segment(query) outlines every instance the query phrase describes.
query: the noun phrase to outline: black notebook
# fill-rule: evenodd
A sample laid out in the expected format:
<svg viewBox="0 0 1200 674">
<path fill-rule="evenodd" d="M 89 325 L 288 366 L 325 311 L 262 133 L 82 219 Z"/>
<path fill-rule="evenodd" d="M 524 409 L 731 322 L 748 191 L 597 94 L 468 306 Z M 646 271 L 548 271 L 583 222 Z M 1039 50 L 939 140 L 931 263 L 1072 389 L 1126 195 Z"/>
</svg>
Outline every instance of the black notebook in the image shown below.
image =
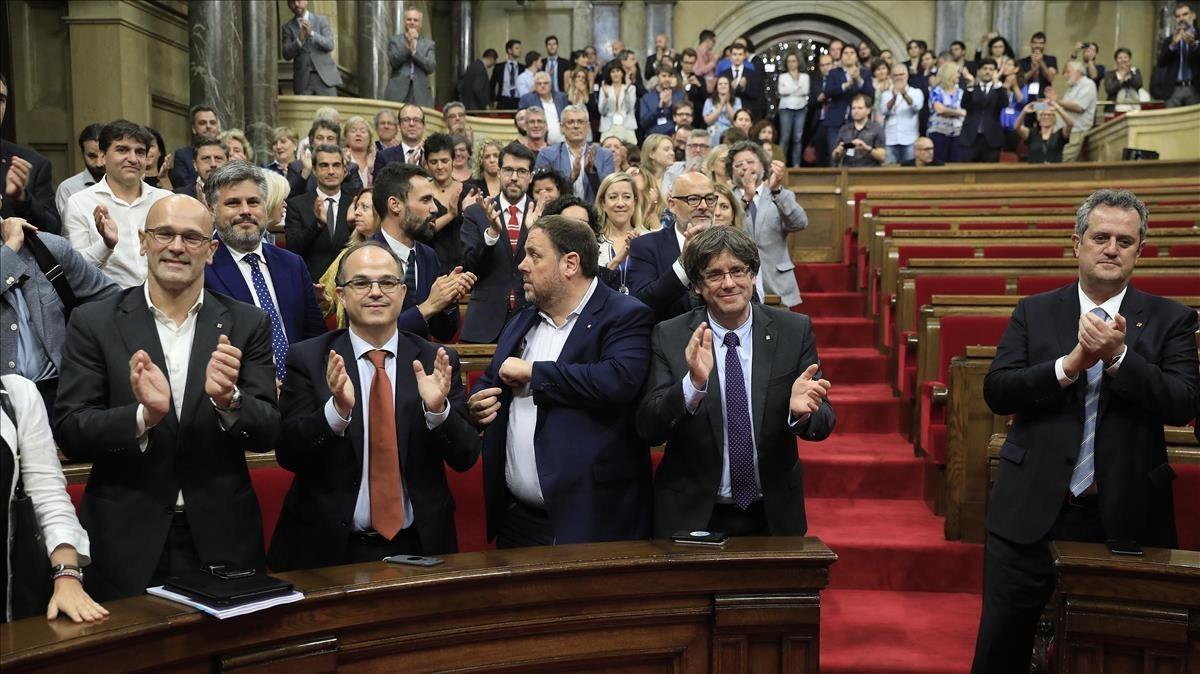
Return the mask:
<svg viewBox="0 0 1200 674">
<path fill-rule="evenodd" d="M 256 574 L 245 578 L 224 579 L 206 574 L 199 574 L 185 577 L 172 577 L 164 585 L 164 589 L 180 594 L 207 605 L 219 607 L 230 607 L 293 592 L 293 584 L 264 574 Z"/>
</svg>

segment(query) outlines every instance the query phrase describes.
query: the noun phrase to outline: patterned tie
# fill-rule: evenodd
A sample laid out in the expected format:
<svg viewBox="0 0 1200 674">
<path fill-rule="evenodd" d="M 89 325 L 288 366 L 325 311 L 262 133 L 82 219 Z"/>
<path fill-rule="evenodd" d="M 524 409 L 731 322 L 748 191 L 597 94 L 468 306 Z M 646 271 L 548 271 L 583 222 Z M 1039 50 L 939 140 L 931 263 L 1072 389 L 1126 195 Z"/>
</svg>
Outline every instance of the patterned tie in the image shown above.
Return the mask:
<svg viewBox="0 0 1200 674">
<path fill-rule="evenodd" d="M 548 72 L 552 85 L 552 90 L 558 93 L 559 89 L 556 74 L 556 58 L 551 57 L 548 61 Z"/>
<path fill-rule="evenodd" d="M 518 208 L 515 204 L 508 207 L 509 219 L 506 227 L 512 252 L 516 253 L 520 232 L 520 223 L 517 217 Z"/>
<path fill-rule="evenodd" d="M 369 482 L 372 527 L 386 539 L 392 540 L 405 524 L 393 396 L 393 388 L 385 368 L 386 359 L 389 353 L 383 350 L 371 350 L 365 354 L 376 368 L 369 398 L 369 421 L 368 438 L 369 460 Z"/>
<path fill-rule="evenodd" d="M 331 240 L 335 239 L 336 220 L 335 199 L 328 197 L 326 199 L 327 204 L 326 211 L 326 226 Z"/>
<path fill-rule="evenodd" d="M 1083 438 L 1070 483 L 1070 490 L 1073 495 L 1078 496 L 1088 489 L 1094 481 L 1094 442 L 1098 412 L 1098 404 L 1102 374 L 1105 364 L 1101 359 L 1086 371 L 1087 388 L 1085 398 Z M 1100 307 L 1095 307 L 1091 313 L 1107 321 L 1110 316 Z"/>
<path fill-rule="evenodd" d="M 416 287 L 417 283 L 416 276 L 417 271 L 416 262 L 415 247 L 410 249 L 405 265 L 404 283 L 406 288 L 406 301 L 410 298 L 412 302 L 416 303 Z"/>
<path fill-rule="evenodd" d="M 252 284 L 261 309 L 266 313 L 270 321 L 272 333 L 272 344 L 276 367 L 276 376 L 280 381 L 284 380 L 286 359 L 289 345 L 285 335 L 280 316 L 272 299 L 264 277 L 259 267 L 259 258 L 257 253 L 250 253 L 243 258 L 250 264 Z"/>
<path fill-rule="evenodd" d="M 724 370 L 725 386 L 726 419 L 728 440 L 729 466 L 733 500 L 738 507 L 744 510 L 750 506 L 756 495 L 754 460 L 754 447 L 743 371 L 738 353 L 740 341 L 736 333 L 730 331 L 725 334 L 723 342 L 726 349 Z"/>
</svg>

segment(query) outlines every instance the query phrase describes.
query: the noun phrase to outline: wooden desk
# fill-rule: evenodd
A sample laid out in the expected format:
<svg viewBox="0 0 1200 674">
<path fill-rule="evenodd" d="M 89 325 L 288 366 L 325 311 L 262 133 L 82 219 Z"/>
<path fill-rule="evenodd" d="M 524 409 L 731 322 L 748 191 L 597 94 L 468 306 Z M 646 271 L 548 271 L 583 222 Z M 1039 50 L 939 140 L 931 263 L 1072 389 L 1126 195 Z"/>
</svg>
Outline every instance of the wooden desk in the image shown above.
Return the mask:
<svg viewBox="0 0 1200 674">
<path fill-rule="evenodd" d="M 1133 557 L 1112 555 L 1104 545 L 1055 541 L 1050 547 L 1056 563 L 1058 610 L 1055 633 L 1058 672 L 1065 674 L 1183 673 L 1200 671 L 1200 552 L 1147 548 L 1144 555 Z"/>
<path fill-rule="evenodd" d="M 827 586 L 829 566 L 838 558 L 818 538 L 735 538 L 723 550 L 680 546 L 661 540 L 488 551 L 445 556 L 445 564 L 428 569 L 371 563 L 281 574 L 307 595 L 303 601 L 224 621 L 158 598 L 143 596 L 108 603 L 112 615 L 106 622 L 90 626 L 33 618 L 0 627 L 0 666 L 6 674 L 48 669 L 89 673 L 114 671 L 279 673 L 298 674 L 344 670 L 382 672 L 468 671 L 775 672 L 818 672 L 821 590 Z"/>
</svg>

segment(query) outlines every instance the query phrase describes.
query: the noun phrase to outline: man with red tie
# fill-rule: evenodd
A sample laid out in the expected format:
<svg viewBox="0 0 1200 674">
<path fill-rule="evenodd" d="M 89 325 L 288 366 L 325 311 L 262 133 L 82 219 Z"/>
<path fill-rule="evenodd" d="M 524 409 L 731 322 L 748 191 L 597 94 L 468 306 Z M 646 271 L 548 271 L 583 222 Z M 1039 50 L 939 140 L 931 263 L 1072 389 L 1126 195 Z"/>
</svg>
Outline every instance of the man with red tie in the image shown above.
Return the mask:
<svg viewBox="0 0 1200 674">
<path fill-rule="evenodd" d="M 337 295 L 346 310 L 349 326 L 295 345 L 288 353 L 288 377 L 280 395 L 283 440 L 277 447 L 278 463 L 295 474 L 276 527 L 267 559 L 272 570 L 285 570 L 374 561 L 396 554 L 431 555 L 457 552 L 453 499 L 447 485 L 443 463 L 458 471 L 468 470 L 479 457 L 480 437 L 468 421 L 456 353 L 396 328 L 405 293 L 401 260 L 385 245 L 371 240 L 353 246 L 342 258 L 337 274 Z"/>
<path fill-rule="evenodd" d="M 465 202 L 472 204 L 463 210 L 462 239 L 462 256 L 464 271 L 474 273 L 477 277 L 460 337 L 464 343 L 494 343 L 511 315 L 525 305 L 522 281 L 517 266 L 523 258 L 528 206 L 527 192 L 535 159 L 533 152 L 519 142 L 512 142 L 501 150 L 500 161 L 501 193 L 494 198 L 486 199 L 479 195 L 468 195 Z"/>
</svg>

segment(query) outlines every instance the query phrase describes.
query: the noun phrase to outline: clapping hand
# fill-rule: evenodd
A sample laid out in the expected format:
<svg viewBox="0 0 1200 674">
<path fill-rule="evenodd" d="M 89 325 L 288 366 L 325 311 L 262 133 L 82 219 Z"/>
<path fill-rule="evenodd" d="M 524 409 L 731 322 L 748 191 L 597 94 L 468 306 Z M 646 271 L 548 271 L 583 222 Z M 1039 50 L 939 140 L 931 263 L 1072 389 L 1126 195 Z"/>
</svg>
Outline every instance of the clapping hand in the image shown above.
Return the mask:
<svg viewBox="0 0 1200 674">
<path fill-rule="evenodd" d="M 158 424 L 168 413 L 171 402 L 171 393 L 169 384 L 163 372 L 151 359 L 145 350 L 139 350 L 132 355 L 129 363 L 130 371 L 130 384 L 134 397 L 143 407 L 143 420 L 146 428 L 150 428 Z"/>
<path fill-rule="evenodd" d="M 473 188 L 468 194 L 464 201 L 472 201 L 479 206 L 484 212 L 489 224 L 489 230 L 495 238 L 499 238 L 503 232 L 499 214 L 492 200 L 484 196 L 482 192 L 477 188 Z"/>
<path fill-rule="evenodd" d="M 232 345 L 227 335 L 221 334 L 216 349 L 213 351 L 206 369 L 205 392 L 219 408 L 229 407 L 239 376 L 242 353 L 240 349 Z"/>
<path fill-rule="evenodd" d="M 344 419 L 348 418 L 355 405 L 355 390 L 346 370 L 344 359 L 334 351 L 330 350 L 327 361 L 326 381 L 331 392 L 335 408 L 340 417 Z"/>
<path fill-rule="evenodd" d="M 23 202 L 26 197 L 26 188 L 32 168 L 31 163 L 20 156 L 11 156 L 6 178 L 4 191 L 5 197 L 17 202 Z"/>
<path fill-rule="evenodd" d="M 713 346 L 713 333 L 706 322 L 702 322 L 694 332 L 685 349 L 685 360 L 688 366 L 691 383 L 698 390 L 705 390 L 714 365 Z"/>
<path fill-rule="evenodd" d="M 93 211 L 93 215 L 97 231 L 102 238 L 107 248 L 112 249 L 116 246 L 119 236 L 116 222 L 110 215 L 105 205 L 97 205 Z"/>
<path fill-rule="evenodd" d="M 509 356 L 501 365 L 498 375 L 502 382 L 513 388 L 518 388 L 527 385 L 530 381 L 532 377 L 532 363 L 522 359 Z"/>
<path fill-rule="evenodd" d="M 420 360 L 413 360 L 412 366 L 417 385 L 418 392 L 425 406 L 426 410 L 432 413 L 439 414 L 445 410 L 453 378 L 453 370 L 448 356 L 444 347 L 439 347 L 433 365 L 432 373 L 427 374 Z"/>
<path fill-rule="evenodd" d="M 797 417 L 815 412 L 819 409 L 822 402 L 827 398 L 831 385 L 827 379 L 813 379 L 819 368 L 819 364 L 815 363 L 807 368 L 795 381 L 792 387 L 790 402 L 790 410 L 793 416 Z"/>
<path fill-rule="evenodd" d="M 768 181 L 768 186 L 771 191 L 775 191 L 781 189 L 786 172 L 786 167 L 783 161 L 773 160 L 770 167 L 770 173 Z"/>
<path fill-rule="evenodd" d="M 476 392 L 468 399 L 468 409 L 471 420 L 476 426 L 482 428 L 494 421 L 501 407 L 499 397 L 502 391 L 499 387 L 491 387 Z"/>
</svg>

